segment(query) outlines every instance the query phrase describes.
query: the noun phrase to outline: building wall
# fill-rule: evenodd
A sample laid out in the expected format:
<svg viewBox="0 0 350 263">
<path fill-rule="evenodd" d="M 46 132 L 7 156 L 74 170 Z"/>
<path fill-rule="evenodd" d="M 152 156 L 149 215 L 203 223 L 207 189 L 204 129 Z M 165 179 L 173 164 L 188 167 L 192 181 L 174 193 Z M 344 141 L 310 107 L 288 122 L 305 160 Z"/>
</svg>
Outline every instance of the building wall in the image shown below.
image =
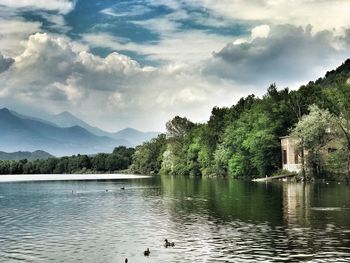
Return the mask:
<svg viewBox="0 0 350 263">
<path fill-rule="evenodd" d="M 293 172 L 299 172 L 301 169 L 301 162 L 297 150 L 295 146 L 295 140 L 292 138 L 288 136 L 281 138 L 281 147 L 282 165 L 282 169 L 284 169 Z"/>
<path fill-rule="evenodd" d="M 301 163 L 301 159 L 295 146 L 296 142 L 293 138 L 289 136 L 279 138 L 281 139 L 281 149 L 282 165 L 282 169 L 292 172 L 297 172 L 301 171 L 302 167 Z M 330 153 L 334 151 L 336 151 L 341 148 L 341 142 L 338 140 L 332 140 L 325 146 L 321 149 L 321 154 L 325 157 Z M 304 150 L 304 155 L 306 159 L 309 151 L 305 150 Z"/>
</svg>

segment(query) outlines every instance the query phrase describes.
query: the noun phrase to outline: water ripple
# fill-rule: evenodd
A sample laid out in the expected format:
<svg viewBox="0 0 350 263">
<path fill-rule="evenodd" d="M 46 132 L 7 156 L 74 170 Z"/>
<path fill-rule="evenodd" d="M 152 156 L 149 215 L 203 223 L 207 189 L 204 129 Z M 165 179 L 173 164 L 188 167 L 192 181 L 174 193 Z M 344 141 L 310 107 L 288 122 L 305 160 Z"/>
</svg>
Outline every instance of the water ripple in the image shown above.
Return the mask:
<svg viewBox="0 0 350 263">
<path fill-rule="evenodd" d="M 111 262 L 122 262 L 123 258 L 128 257 L 130 262 L 145 262 L 142 252 L 147 247 L 151 247 L 151 255 L 146 262 L 298 262 L 350 262 L 350 231 L 347 224 L 338 223 L 339 217 L 348 220 L 349 213 L 346 208 L 339 211 L 305 208 L 301 215 L 304 221 L 300 222 L 300 214 L 294 207 L 293 199 L 275 205 L 282 211 L 276 222 L 274 215 L 265 214 L 263 209 L 259 218 L 253 214 L 249 214 L 250 200 L 243 201 L 246 208 L 242 210 L 234 203 L 225 203 L 229 208 L 219 206 L 225 197 L 231 202 L 241 202 L 247 198 L 247 194 L 234 198 L 225 192 L 202 196 L 195 191 L 191 192 L 172 192 L 159 186 L 159 182 L 150 183 L 148 178 L 135 182 L 128 181 L 120 182 L 76 182 L 18 183 L 0 185 L 0 193 L 7 198 L 0 198 L 0 258 L 6 262 L 84 262 L 88 263 Z M 163 246 L 164 237 L 175 242 L 175 247 L 167 248 Z M 246 216 L 235 211 L 247 211 Z M 125 191 L 120 190 L 121 186 L 127 187 Z M 324 218 L 319 216 L 320 213 L 326 213 Z M 270 198 L 264 208 L 268 209 Z M 275 196 L 281 196 L 280 190 Z"/>
</svg>

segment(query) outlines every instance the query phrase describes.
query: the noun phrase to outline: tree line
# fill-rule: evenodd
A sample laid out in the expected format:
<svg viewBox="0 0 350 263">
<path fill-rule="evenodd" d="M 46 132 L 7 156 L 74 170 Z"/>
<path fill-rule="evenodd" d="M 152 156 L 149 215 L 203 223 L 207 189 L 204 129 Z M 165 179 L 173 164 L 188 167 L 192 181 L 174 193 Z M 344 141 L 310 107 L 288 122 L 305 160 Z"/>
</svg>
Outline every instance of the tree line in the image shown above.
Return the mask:
<svg viewBox="0 0 350 263">
<path fill-rule="evenodd" d="M 40 160 L 28 161 L 27 159 L 16 161 L 0 161 L 0 174 L 63 174 L 95 172 L 102 172 L 100 173 L 118 171 L 127 169 L 132 164 L 132 156 L 134 153 L 134 149 L 121 146 L 116 148 L 115 148 L 113 152 L 109 154 L 105 153 L 100 153 L 94 156 L 82 155 L 76 155 L 67 157 L 55 158 L 51 158 L 44 160 Z"/>
</svg>

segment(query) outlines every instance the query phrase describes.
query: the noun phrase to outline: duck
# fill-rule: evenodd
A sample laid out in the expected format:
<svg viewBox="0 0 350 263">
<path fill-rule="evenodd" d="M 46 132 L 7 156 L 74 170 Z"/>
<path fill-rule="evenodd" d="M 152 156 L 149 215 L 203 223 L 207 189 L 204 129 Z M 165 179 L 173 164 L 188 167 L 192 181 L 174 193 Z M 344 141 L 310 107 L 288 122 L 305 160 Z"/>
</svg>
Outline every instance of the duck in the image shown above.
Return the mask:
<svg viewBox="0 0 350 263">
<path fill-rule="evenodd" d="M 150 251 L 148 247 L 144 252 L 144 256 L 149 256 L 150 255 Z"/>
<path fill-rule="evenodd" d="M 124 190 L 125 190 L 125 187 L 122 187 L 119 189 Z"/>
<path fill-rule="evenodd" d="M 125 263 L 128 263 L 128 258 L 125 258 Z"/>
<path fill-rule="evenodd" d="M 174 247 L 175 245 L 175 243 L 173 242 L 169 242 L 166 238 L 165 240 L 165 247 L 169 247 L 170 246 Z"/>
</svg>

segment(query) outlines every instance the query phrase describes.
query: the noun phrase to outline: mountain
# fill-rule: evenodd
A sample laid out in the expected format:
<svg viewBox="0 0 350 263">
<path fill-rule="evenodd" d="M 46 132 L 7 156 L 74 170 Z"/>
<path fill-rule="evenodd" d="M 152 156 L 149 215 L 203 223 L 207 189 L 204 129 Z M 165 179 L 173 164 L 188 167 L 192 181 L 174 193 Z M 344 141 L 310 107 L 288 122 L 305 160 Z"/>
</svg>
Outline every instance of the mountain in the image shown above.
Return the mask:
<svg viewBox="0 0 350 263">
<path fill-rule="evenodd" d="M 66 128 L 58 127 L 42 121 L 17 116 L 9 111 L 6 107 L 0 110 L 0 150 L 8 152 L 21 151 L 34 151 L 40 149 L 51 153 L 57 156 L 68 155 L 83 153 L 91 154 L 99 152 L 111 152 L 117 145 L 125 145 L 127 142 L 123 140 L 116 140 L 108 137 L 96 135 L 79 126 L 74 126 Z"/>
<path fill-rule="evenodd" d="M 98 136 L 110 136 L 110 134 L 96 127 L 92 126 L 70 113 L 70 112 L 65 111 L 55 115 L 51 115 L 49 121 L 52 122 L 60 127 L 64 127 L 65 128 L 75 126 L 79 126 L 94 134 Z"/>
<path fill-rule="evenodd" d="M 24 151 L 20 151 L 9 153 L 0 151 L 0 160 L 21 160 L 25 159 L 29 160 L 46 159 L 54 157 L 54 156 L 44 151 L 38 150 L 33 152 Z"/>
<path fill-rule="evenodd" d="M 142 132 L 138 130 L 130 128 L 126 128 L 115 133 L 113 133 L 109 136 L 111 137 L 118 140 L 119 139 L 125 139 L 132 143 L 134 145 L 139 145 L 146 141 L 147 141 L 159 135 L 159 133 L 157 132 Z"/>
<path fill-rule="evenodd" d="M 58 125 L 52 122 L 45 120 L 44 119 L 31 116 L 18 113 L 18 112 L 11 110 L 9 110 L 11 113 L 17 117 L 18 117 L 22 119 L 28 119 L 41 122 L 54 126 L 59 127 Z"/>
<path fill-rule="evenodd" d="M 60 127 L 66 127 L 79 126 L 85 129 L 91 133 L 100 136 L 106 136 L 119 141 L 123 141 L 124 145 L 131 146 L 136 146 L 157 136 L 160 132 L 143 132 L 135 129 L 129 128 L 124 129 L 114 133 L 105 131 L 96 127 L 92 126 L 70 113 L 70 112 L 65 111 L 55 115 L 50 116 L 50 120 L 46 120 L 51 122 Z"/>
</svg>

